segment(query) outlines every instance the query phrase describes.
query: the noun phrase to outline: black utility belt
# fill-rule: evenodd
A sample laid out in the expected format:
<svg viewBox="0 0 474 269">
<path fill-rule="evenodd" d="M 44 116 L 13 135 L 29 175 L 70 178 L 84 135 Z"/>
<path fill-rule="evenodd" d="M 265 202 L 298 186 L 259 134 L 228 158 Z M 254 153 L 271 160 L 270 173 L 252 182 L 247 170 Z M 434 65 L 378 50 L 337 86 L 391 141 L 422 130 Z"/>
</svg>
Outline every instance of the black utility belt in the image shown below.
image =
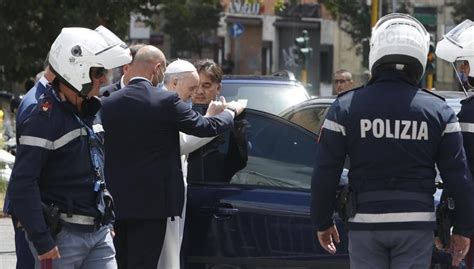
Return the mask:
<svg viewBox="0 0 474 269">
<path fill-rule="evenodd" d="M 372 191 L 356 193 L 356 198 L 357 204 L 360 204 L 370 202 L 395 201 L 393 200 L 406 200 L 419 202 L 424 203 L 431 206 L 434 202 L 434 198 L 432 194 L 420 192 L 414 192 L 395 190 L 380 190 L 378 191 Z"/>
</svg>

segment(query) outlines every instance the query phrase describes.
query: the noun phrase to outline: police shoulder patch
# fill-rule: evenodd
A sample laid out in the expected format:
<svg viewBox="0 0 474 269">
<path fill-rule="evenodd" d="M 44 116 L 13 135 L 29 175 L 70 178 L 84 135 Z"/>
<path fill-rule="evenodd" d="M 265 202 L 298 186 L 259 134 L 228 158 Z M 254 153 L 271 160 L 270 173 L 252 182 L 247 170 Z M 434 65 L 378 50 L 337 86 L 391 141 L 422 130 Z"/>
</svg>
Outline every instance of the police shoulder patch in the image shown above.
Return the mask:
<svg viewBox="0 0 474 269">
<path fill-rule="evenodd" d="M 441 96 L 430 90 L 423 88 L 421 90 L 432 95 L 437 97 L 443 100 L 444 102 L 445 100 L 445 98 Z"/>
<path fill-rule="evenodd" d="M 461 101 L 461 104 L 466 104 L 470 102 L 474 99 L 474 95 L 472 95 L 466 98 Z"/>
<path fill-rule="evenodd" d="M 350 92 L 360 89 L 364 87 L 364 85 L 354 88 L 351 89 L 340 93 L 337 95 L 339 97 L 344 95 Z"/>
<path fill-rule="evenodd" d="M 44 97 L 39 100 L 38 105 L 39 112 L 41 112 L 49 114 L 51 113 L 53 106 L 53 100 L 49 97 Z"/>
</svg>

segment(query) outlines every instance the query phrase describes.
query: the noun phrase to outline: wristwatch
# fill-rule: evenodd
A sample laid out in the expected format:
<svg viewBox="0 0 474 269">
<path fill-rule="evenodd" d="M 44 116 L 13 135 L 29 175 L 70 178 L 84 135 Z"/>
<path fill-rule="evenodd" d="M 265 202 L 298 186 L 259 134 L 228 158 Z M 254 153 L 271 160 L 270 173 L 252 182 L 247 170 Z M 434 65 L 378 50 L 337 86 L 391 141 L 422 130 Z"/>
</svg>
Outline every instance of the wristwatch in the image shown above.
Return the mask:
<svg viewBox="0 0 474 269">
<path fill-rule="evenodd" d="M 227 106 L 226 109 L 230 110 L 235 113 L 236 116 L 237 114 L 237 109 L 231 106 Z"/>
</svg>

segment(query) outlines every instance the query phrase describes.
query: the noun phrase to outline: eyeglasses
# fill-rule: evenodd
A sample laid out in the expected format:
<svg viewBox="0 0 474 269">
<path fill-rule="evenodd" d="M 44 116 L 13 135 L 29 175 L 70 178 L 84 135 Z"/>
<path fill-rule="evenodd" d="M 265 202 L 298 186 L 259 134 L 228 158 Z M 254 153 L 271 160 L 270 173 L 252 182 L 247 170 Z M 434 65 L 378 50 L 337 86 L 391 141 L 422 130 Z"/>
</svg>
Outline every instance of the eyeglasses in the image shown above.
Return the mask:
<svg viewBox="0 0 474 269">
<path fill-rule="evenodd" d="M 90 70 L 91 77 L 96 79 L 100 79 L 101 78 L 107 74 L 107 69 L 106 69 L 102 67 L 92 67 Z"/>
<path fill-rule="evenodd" d="M 334 82 L 336 84 L 342 84 L 347 82 L 351 80 L 349 79 L 335 79 Z"/>
</svg>

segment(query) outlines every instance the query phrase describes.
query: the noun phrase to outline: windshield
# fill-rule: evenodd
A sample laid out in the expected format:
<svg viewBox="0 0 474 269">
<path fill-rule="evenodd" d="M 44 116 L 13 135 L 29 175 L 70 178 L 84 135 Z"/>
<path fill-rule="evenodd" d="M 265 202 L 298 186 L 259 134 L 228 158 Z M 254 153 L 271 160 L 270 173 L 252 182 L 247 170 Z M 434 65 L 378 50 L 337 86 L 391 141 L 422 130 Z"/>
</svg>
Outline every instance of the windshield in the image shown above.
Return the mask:
<svg viewBox="0 0 474 269">
<path fill-rule="evenodd" d="M 302 86 L 294 85 L 269 84 L 257 83 L 254 84 L 245 82 L 239 83 L 227 83 L 223 80 L 222 90 L 221 95 L 225 97 L 227 101 L 239 100 L 247 103 L 247 108 L 258 110 L 277 115 L 285 109 L 303 101 L 309 99 L 309 97 L 306 91 Z"/>
</svg>

